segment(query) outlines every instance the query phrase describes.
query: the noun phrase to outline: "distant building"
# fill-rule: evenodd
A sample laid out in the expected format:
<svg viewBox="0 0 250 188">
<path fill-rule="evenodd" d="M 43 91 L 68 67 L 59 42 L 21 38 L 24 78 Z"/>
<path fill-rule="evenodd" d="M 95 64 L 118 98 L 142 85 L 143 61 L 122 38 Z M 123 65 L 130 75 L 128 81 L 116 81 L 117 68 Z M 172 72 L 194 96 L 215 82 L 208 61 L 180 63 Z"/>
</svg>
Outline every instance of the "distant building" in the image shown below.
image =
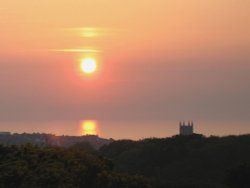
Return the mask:
<svg viewBox="0 0 250 188">
<path fill-rule="evenodd" d="M 29 143 L 40 146 L 49 146 L 70 147 L 75 145 L 75 144 L 83 142 L 88 142 L 94 147 L 92 148 L 98 149 L 104 145 L 106 145 L 114 141 L 115 140 L 109 139 L 101 138 L 96 135 L 78 136 L 64 136 L 66 135 L 61 136 L 57 136 L 52 134 L 38 133 L 31 133 L 33 134 L 24 133 L 20 134 L 16 133 L 4 132 L 0 132 L 0 145 L 17 145 Z"/>
<path fill-rule="evenodd" d="M 0 132 L 0 135 L 11 135 L 11 132 Z"/>
<path fill-rule="evenodd" d="M 190 122 L 190 120 L 187 125 L 185 122 L 180 122 L 179 127 L 179 134 L 182 135 L 192 135 L 193 133 L 194 128 L 193 121 Z"/>
</svg>

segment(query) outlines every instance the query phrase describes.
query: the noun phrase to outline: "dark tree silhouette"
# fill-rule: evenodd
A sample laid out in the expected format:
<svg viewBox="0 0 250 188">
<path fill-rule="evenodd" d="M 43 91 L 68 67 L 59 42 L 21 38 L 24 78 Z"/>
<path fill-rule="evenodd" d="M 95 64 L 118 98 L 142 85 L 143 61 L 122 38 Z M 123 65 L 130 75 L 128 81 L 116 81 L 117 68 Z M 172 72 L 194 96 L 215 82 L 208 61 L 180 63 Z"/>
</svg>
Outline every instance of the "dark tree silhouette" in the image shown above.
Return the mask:
<svg viewBox="0 0 250 188">
<path fill-rule="evenodd" d="M 229 174 L 226 180 L 227 185 L 231 188 L 249 188 L 250 186 L 250 166 L 247 164 L 243 164 L 239 166 L 230 170 Z"/>
<path fill-rule="evenodd" d="M 109 160 L 102 157 L 98 157 L 78 148 L 40 147 L 34 146 L 27 144 L 28 145 L 14 146 L 0 146 L 0 188 L 27 188 L 31 187 L 40 188 L 46 187 L 47 188 L 76 188 L 80 187 L 97 188 L 149 188 L 151 187 L 150 183 L 141 176 L 134 176 L 116 173 L 112 171 L 113 166 Z"/>
</svg>

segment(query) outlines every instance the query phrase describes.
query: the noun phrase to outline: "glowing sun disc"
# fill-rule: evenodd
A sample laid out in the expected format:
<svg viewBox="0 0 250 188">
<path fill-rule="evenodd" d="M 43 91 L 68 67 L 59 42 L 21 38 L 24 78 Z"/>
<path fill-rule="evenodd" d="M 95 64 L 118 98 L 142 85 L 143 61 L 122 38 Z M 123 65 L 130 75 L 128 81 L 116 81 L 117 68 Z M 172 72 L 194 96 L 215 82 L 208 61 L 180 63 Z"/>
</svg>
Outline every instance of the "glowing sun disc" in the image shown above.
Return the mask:
<svg viewBox="0 0 250 188">
<path fill-rule="evenodd" d="M 85 73 L 89 74 L 95 72 L 97 68 L 96 60 L 91 58 L 86 58 L 82 60 L 81 63 L 81 70 Z"/>
</svg>

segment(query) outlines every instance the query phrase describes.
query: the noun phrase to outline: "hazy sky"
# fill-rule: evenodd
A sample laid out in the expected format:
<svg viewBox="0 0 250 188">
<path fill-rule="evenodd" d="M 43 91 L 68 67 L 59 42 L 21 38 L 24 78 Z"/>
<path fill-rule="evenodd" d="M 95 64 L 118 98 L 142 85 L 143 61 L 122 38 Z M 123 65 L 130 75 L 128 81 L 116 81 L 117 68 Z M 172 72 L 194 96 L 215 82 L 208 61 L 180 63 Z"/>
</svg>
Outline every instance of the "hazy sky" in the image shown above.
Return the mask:
<svg viewBox="0 0 250 188">
<path fill-rule="evenodd" d="M 145 129 L 143 122 L 157 121 L 161 122 L 168 121 L 176 122 L 176 129 L 179 121 L 193 119 L 202 123 L 213 121 L 232 122 L 243 121 L 249 123 L 249 128 L 245 127 L 244 131 L 250 130 L 250 20 L 250 1 L 244 0 L 132 0 L 123 1 L 111 0 L 43 0 L 39 1 L 29 0 L 0 0 L 0 118 L 2 130 L 23 131 L 39 130 L 49 132 L 69 134 L 77 134 L 73 124 L 85 119 L 93 119 L 105 122 L 113 121 L 118 122 L 101 127 L 105 136 L 114 137 L 129 137 L 134 129 L 138 129 L 138 138 L 149 134 L 155 127 Z M 79 61 L 87 55 L 91 55 L 98 61 L 99 71 L 94 75 L 87 77 L 79 72 Z M 158 136 L 162 132 L 160 129 L 151 136 Z M 236 126 L 230 126 L 231 130 L 242 129 Z M 44 130 L 43 125 L 51 124 Z M 128 126 L 124 132 L 122 126 Z M 226 124 L 222 129 L 227 129 Z M 92 51 L 87 53 L 86 49 Z M 139 122 L 136 127 L 135 122 Z"/>
</svg>

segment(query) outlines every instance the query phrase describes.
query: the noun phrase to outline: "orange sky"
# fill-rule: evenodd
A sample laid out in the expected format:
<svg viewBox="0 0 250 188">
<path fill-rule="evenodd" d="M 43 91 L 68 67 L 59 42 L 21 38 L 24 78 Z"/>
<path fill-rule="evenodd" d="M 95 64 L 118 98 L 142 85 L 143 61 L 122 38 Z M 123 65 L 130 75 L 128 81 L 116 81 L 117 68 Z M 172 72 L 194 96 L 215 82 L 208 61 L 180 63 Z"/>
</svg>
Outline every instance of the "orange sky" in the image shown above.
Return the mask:
<svg viewBox="0 0 250 188">
<path fill-rule="evenodd" d="M 62 48 L 78 48 L 87 45 L 93 46 L 102 50 L 117 50 L 117 46 L 123 52 L 125 47 L 130 51 L 138 51 L 142 53 L 146 50 L 151 51 L 168 51 L 172 53 L 176 50 L 182 50 L 187 48 L 203 50 L 208 49 L 215 48 L 230 47 L 227 45 L 249 45 L 249 17 L 250 2 L 242 0 L 217 0 L 205 1 L 191 0 L 187 1 L 177 0 L 164 0 L 148 1 L 150 0 L 127 1 L 123 3 L 112 0 L 107 1 L 97 0 L 85 1 L 53 0 L 35 1 L 31 0 L 17 1 L 13 0 L 7 1 L 1 1 L 0 17 L 1 27 L 1 51 L 8 53 L 24 50 L 32 50 Z M 93 28 L 97 33 L 97 37 L 91 40 L 81 37 L 81 30 L 76 28 Z"/>
<path fill-rule="evenodd" d="M 140 0 L 134 1 L 130 0 L 122 2 L 114 0 L 105 1 L 101 0 L 45 0 L 41 1 L 27 0 L 20 1 L 14 0 L 0 0 L 0 86 L 2 90 L 0 94 L 1 109 L 0 113 L 3 129 L 7 129 L 4 123 L 13 122 L 28 123 L 36 121 L 40 123 L 57 122 L 78 122 L 84 119 L 123 121 L 176 121 L 184 119 L 192 119 L 201 121 L 249 121 L 250 104 L 249 99 L 250 89 L 248 82 L 250 78 L 250 1 L 240 0 L 211 0 L 207 1 L 193 0 Z M 89 54 L 97 59 L 100 67 L 98 73 L 89 78 L 84 77 L 78 70 L 80 60 Z M 111 137 L 119 133 L 111 131 L 107 136 Z M 129 131 L 124 131 L 124 137 L 129 136 Z M 90 49 L 91 53 L 83 52 Z M 11 130 L 15 131 L 15 125 Z"/>
</svg>

